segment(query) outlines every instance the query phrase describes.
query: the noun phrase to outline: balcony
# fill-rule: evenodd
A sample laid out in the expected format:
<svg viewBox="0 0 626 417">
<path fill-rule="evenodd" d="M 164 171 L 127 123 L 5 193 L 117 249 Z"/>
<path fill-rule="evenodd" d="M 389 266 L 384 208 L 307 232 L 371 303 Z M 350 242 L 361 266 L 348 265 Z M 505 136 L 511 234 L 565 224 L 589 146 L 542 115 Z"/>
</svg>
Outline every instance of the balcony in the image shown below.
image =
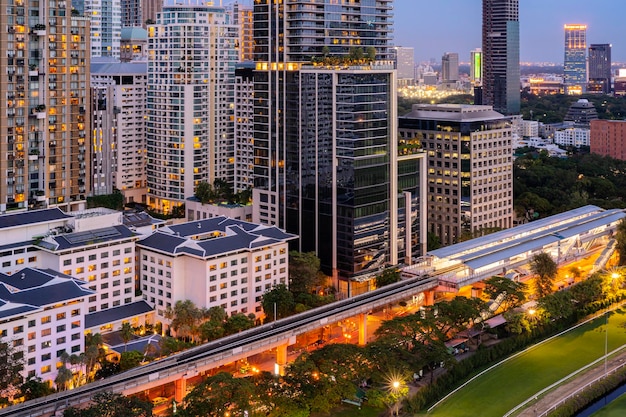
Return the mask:
<svg viewBox="0 0 626 417">
<path fill-rule="evenodd" d="M 35 24 L 32 28 L 32 33 L 38 36 L 45 36 L 46 34 L 46 26 L 43 24 L 42 24 L 38 23 L 40 24 Z"/>
</svg>

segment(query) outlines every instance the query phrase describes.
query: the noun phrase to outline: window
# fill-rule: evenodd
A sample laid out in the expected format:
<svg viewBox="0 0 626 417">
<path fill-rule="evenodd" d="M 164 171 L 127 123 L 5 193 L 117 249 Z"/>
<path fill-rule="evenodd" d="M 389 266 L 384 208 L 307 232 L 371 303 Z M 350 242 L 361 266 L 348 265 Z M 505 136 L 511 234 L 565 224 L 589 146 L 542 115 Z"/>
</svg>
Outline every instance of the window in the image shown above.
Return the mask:
<svg viewBox="0 0 626 417">
<path fill-rule="evenodd" d="M 78 267 L 80 268 L 76 268 L 76 274 L 82 274 L 84 271 L 84 267 Z"/>
<path fill-rule="evenodd" d="M 15 326 L 13 329 L 13 334 L 17 334 L 22 333 L 24 329 L 22 324 L 19 326 Z"/>
<path fill-rule="evenodd" d="M 80 326 L 80 321 L 75 321 L 71 323 L 71 327 L 72 329 L 79 328 Z"/>
<path fill-rule="evenodd" d="M 63 337 L 57 338 L 57 345 L 64 344 L 66 342 L 66 338 L 64 335 Z"/>
<path fill-rule="evenodd" d="M 76 345 L 71 347 L 71 352 L 74 353 L 79 352 L 80 350 L 80 345 Z"/>
<path fill-rule="evenodd" d="M 36 325 L 36 320 L 29 320 L 28 322 L 28 326 L 29 328 L 37 326 Z"/>
<path fill-rule="evenodd" d="M 52 329 L 49 328 L 41 330 L 41 336 L 44 337 L 51 335 L 51 330 Z"/>
<path fill-rule="evenodd" d="M 71 335 L 71 339 L 72 341 L 76 340 L 80 340 L 80 333 L 76 333 Z"/>
<path fill-rule="evenodd" d="M 80 256 L 82 257 L 78 257 L 76 260 L 77 263 L 81 263 L 84 262 L 84 257 Z"/>
<path fill-rule="evenodd" d="M 29 333 L 28 334 L 28 339 L 29 341 L 35 339 L 36 337 L 36 332 L 31 332 Z"/>
<path fill-rule="evenodd" d="M 41 361 L 46 361 L 51 359 L 51 353 L 46 353 L 41 356 Z"/>
<path fill-rule="evenodd" d="M 16 265 L 20 265 L 24 264 L 24 258 L 20 258 L 16 260 Z"/>
<path fill-rule="evenodd" d="M 43 349 L 51 347 L 51 341 L 46 341 L 41 343 L 41 348 Z"/>
<path fill-rule="evenodd" d="M 41 368 L 41 374 L 49 373 L 51 370 L 51 365 L 46 365 Z"/>
<path fill-rule="evenodd" d="M 65 331 L 66 327 L 65 325 L 59 325 L 58 327 L 57 325 L 56 332 L 59 333 Z"/>
<path fill-rule="evenodd" d="M 71 311 L 71 316 L 76 316 L 80 315 L 80 309 L 75 309 Z"/>
<path fill-rule="evenodd" d="M 36 256 L 34 257 L 30 257 L 28 258 L 28 262 L 32 263 L 37 261 L 37 257 Z"/>
<path fill-rule="evenodd" d="M 117 250 L 113 250 L 112 255 L 114 256 L 118 256 L 120 255 L 120 251 L 119 249 Z"/>
<path fill-rule="evenodd" d="M 236 266 L 238 262 L 237 261 L 236 259 L 232 260 L 231 261 L 231 266 Z"/>
<path fill-rule="evenodd" d="M 59 312 L 56 316 L 56 321 L 61 320 L 66 318 L 66 313 L 64 312 L 60 313 Z"/>
<path fill-rule="evenodd" d="M 220 262 L 220 268 L 222 269 L 227 267 L 227 263 L 226 262 L 222 262 L 221 264 Z"/>
<path fill-rule="evenodd" d="M 103 258 L 108 258 L 109 255 L 108 252 L 101 252 L 100 256 L 101 260 Z"/>
<path fill-rule="evenodd" d="M 63 262 L 63 266 L 66 266 L 71 265 L 71 259 L 65 259 Z"/>
<path fill-rule="evenodd" d="M 97 256 L 94 254 L 90 255 L 89 255 L 88 259 L 89 261 L 93 261 L 96 260 Z"/>
<path fill-rule="evenodd" d="M 51 316 L 46 316 L 41 318 L 41 324 L 46 324 L 51 322 Z"/>
</svg>

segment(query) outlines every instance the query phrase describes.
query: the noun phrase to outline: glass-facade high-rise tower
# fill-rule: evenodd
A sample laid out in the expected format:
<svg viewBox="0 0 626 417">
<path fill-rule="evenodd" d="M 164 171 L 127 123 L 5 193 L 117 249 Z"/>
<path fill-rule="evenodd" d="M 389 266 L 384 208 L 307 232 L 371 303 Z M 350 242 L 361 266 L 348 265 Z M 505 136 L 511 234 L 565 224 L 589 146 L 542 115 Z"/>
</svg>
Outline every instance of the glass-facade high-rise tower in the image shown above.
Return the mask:
<svg viewBox="0 0 626 417">
<path fill-rule="evenodd" d="M 611 44 L 591 44 L 589 47 L 589 75 L 588 92 L 608 94 L 611 92 Z"/>
<path fill-rule="evenodd" d="M 417 173 L 412 177 L 406 172 L 419 169 L 419 162 L 403 164 L 404 174 L 399 176 L 395 88 L 396 78 L 390 46 L 391 34 L 391 0 L 363 0 L 359 2 L 338 2 L 330 0 L 306 0 L 283 2 L 261 0 L 254 3 L 255 70 L 254 137 L 254 222 L 274 224 L 300 236 L 297 250 L 317 252 L 325 272 L 333 276 L 340 292 L 349 295 L 370 290 L 375 276 L 385 267 L 412 256 L 419 256 L 418 213 L 414 208 L 421 200 L 419 184 L 408 184 L 399 192 L 398 178 L 419 178 Z"/>
<path fill-rule="evenodd" d="M 483 104 L 492 105 L 494 110 L 507 115 L 520 114 L 520 76 L 519 53 L 519 0 L 483 0 L 482 48 L 483 52 Z"/>
<path fill-rule="evenodd" d="M 587 82 L 586 41 L 586 34 L 587 26 L 580 24 L 564 24 L 565 37 L 564 78 L 564 86 L 566 94 L 581 94 L 585 91 Z"/>
</svg>

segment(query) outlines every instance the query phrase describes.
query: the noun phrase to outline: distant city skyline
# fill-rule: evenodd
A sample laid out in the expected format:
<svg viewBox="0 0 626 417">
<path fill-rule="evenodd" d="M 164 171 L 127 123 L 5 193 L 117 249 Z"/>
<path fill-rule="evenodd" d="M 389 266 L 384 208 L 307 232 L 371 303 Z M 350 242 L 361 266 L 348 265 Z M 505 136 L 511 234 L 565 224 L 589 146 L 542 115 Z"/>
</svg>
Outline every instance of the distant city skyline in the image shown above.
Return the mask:
<svg viewBox="0 0 626 417">
<path fill-rule="evenodd" d="M 550 62 L 563 65 L 564 55 L 564 25 L 570 23 L 581 23 L 587 25 L 587 43 L 611 43 L 613 62 L 626 62 L 626 42 L 622 33 L 622 17 L 626 11 L 626 2 L 619 0 L 597 0 L 593 2 L 582 0 L 520 0 L 520 62 Z M 458 52 L 460 62 L 469 62 L 471 49 L 481 47 L 482 0 L 439 0 L 432 2 L 421 0 L 394 0 L 394 44 L 400 46 L 414 47 L 416 64 L 433 58 L 439 63 L 444 52 Z"/>
</svg>

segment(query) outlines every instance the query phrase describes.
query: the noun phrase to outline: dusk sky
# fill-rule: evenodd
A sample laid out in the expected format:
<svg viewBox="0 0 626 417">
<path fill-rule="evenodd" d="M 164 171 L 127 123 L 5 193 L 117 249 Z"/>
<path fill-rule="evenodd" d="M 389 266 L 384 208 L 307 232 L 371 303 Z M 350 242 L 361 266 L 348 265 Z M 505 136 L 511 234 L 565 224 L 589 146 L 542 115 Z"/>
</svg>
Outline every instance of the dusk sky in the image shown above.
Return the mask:
<svg viewBox="0 0 626 417">
<path fill-rule="evenodd" d="M 612 62 L 626 62 L 626 35 L 625 30 L 626 0 L 520 0 L 520 61 L 563 63 L 564 53 L 564 39 L 563 26 L 567 23 L 579 23 L 587 25 L 587 44 L 596 43 L 612 43 Z M 482 0 L 394 0 L 394 44 L 400 46 L 411 46 L 415 48 L 416 63 L 435 58 L 439 63 L 444 52 L 458 52 L 460 62 L 468 62 L 470 50 L 481 47 Z"/>
</svg>

